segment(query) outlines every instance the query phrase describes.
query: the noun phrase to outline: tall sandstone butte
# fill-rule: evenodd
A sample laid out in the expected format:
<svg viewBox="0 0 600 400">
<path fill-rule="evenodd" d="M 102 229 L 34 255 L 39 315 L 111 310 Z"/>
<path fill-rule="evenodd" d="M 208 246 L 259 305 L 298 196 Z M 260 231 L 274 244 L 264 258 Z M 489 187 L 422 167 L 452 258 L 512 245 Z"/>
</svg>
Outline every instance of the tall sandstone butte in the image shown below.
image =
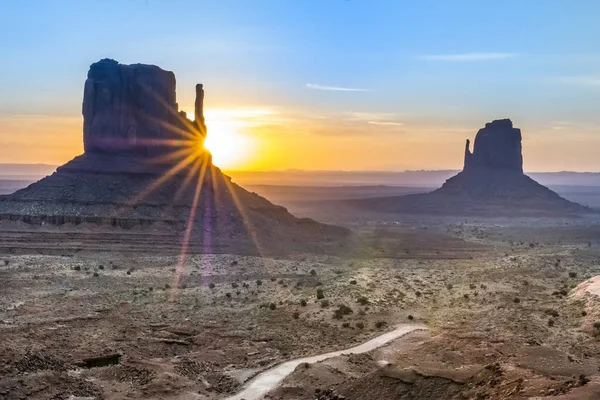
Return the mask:
<svg viewBox="0 0 600 400">
<path fill-rule="evenodd" d="M 182 139 L 182 131 L 199 134 L 199 140 L 206 135 L 203 112 L 203 99 L 204 93 L 201 84 L 197 85 L 196 96 L 195 121 L 186 120 L 184 112 L 179 112 L 176 100 L 176 80 L 173 72 L 164 70 L 157 66 L 141 64 L 123 65 L 112 59 L 104 59 L 91 65 L 85 83 L 82 110 L 84 119 L 83 130 L 84 149 L 86 153 L 122 153 L 140 156 L 152 156 L 166 151 L 168 141 Z"/>
<path fill-rule="evenodd" d="M 511 119 L 500 119 L 487 123 L 476 134 L 473 153 L 470 149 L 470 140 L 466 141 L 463 170 L 446 181 L 441 188 L 428 193 L 386 198 L 350 201 L 356 206 L 381 212 L 404 213 L 425 213 L 455 215 L 507 215 L 512 216 L 587 213 L 590 209 L 562 198 L 558 194 L 527 176 L 523 171 L 522 140 L 521 130 L 514 127 Z"/>
<path fill-rule="evenodd" d="M 502 119 L 486 123 L 485 127 L 479 130 L 476 136 L 475 140 L 473 153 L 470 152 L 470 141 L 467 139 L 465 154 L 464 170 L 481 168 L 496 169 L 506 169 L 523 172 L 522 142 L 522 137 L 520 129 L 513 127 L 513 122 L 509 119 Z"/>
<path fill-rule="evenodd" d="M 195 115 L 193 122 L 177 107 L 174 74 L 152 65 L 124 65 L 108 58 L 91 65 L 85 84 L 83 104 L 85 153 L 57 168 L 55 173 L 10 195 L 0 196 L 0 238 L 7 230 L 18 231 L 16 242 L 3 241 L 0 246 L 20 247 L 26 242 L 41 240 L 50 248 L 60 249 L 74 245 L 65 236 L 75 235 L 85 248 L 105 249 L 129 247 L 146 251 L 235 252 L 249 252 L 253 254 L 268 252 L 304 251 L 308 249 L 337 249 L 349 235 L 346 229 L 318 223 L 312 220 L 296 218 L 283 207 L 275 205 L 264 198 L 237 185 L 214 164 L 209 152 L 202 146 L 207 130 L 203 113 L 205 88 L 200 84 L 196 85 Z M 27 237 L 20 231 L 34 225 L 45 225 L 43 237 L 38 239 L 35 226 Z M 118 228 L 129 229 L 135 227 L 134 231 L 125 234 Z M 98 236 L 87 235 L 99 231 Z"/>
</svg>

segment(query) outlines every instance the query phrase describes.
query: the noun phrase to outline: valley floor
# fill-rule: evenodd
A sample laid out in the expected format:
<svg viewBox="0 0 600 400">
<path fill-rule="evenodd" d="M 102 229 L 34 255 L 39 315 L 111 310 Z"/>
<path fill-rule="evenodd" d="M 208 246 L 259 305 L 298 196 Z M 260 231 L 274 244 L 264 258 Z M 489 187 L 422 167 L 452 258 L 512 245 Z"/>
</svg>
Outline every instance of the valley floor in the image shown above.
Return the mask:
<svg viewBox="0 0 600 400">
<path fill-rule="evenodd" d="M 131 253 L 11 254 L 6 247 L 0 265 L 0 399 L 59 399 L 74 396 L 102 399 L 222 399 L 237 393 L 245 382 L 259 372 L 287 360 L 352 347 L 406 323 L 426 325 L 430 330 L 416 332 L 365 354 L 335 357 L 319 363 L 300 365 L 266 398 L 277 399 L 422 399 L 523 399 L 550 396 L 554 399 L 600 398 L 600 307 L 590 295 L 572 290 L 584 281 L 600 273 L 600 226 L 582 220 L 545 226 L 512 226 L 503 223 L 446 221 L 360 224 L 352 228 L 369 253 L 329 255 L 298 254 L 273 258 L 226 254 L 200 254 L 181 257 Z"/>
</svg>

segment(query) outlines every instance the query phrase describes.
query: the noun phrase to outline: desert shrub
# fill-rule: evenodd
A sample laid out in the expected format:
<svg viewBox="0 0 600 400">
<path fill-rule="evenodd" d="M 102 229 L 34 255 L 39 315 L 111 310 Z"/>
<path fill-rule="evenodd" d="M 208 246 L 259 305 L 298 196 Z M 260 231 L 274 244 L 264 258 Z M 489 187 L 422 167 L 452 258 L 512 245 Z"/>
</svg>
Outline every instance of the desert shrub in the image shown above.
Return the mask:
<svg viewBox="0 0 600 400">
<path fill-rule="evenodd" d="M 209 284 L 209 288 L 212 289 L 214 289 L 216 285 L 214 284 L 216 283 L 212 282 Z"/>
<path fill-rule="evenodd" d="M 238 287 L 239 286 L 237 282 L 232 282 L 231 285 L 233 289 L 234 287 L 234 289 Z"/>
<path fill-rule="evenodd" d="M 364 329 L 365 325 L 364 323 L 359 321 L 359 322 L 356 323 L 356 327 L 359 329 Z"/>
<path fill-rule="evenodd" d="M 463 297 L 466 299 L 469 299 L 469 294 L 465 293 L 464 295 L 463 293 Z"/>
<path fill-rule="evenodd" d="M 256 284 L 257 286 L 261 286 L 263 282 L 261 281 L 263 280 L 258 279 L 257 281 L 256 279 Z"/>
<path fill-rule="evenodd" d="M 513 302 L 518 304 L 521 301 L 520 298 L 516 297 L 513 299 Z"/>
<path fill-rule="evenodd" d="M 549 327 L 553 327 L 555 323 L 554 319 L 550 318 L 547 323 Z"/>
<path fill-rule="evenodd" d="M 523 283 L 524 286 L 528 286 L 529 284 L 530 283 L 526 280 L 524 280 Z"/>
<path fill-rule="evenodd" d="M 366 314 L 365 310 L 362 310 L 362 309 L 358 311 L 358 315 L 362 316 L 366 315 Z"/>
<path fill-rule="evenodd" d="M 577 276 L 577 272 L 572 272 L 574 271 L 570 272 L 569 273 L 569 277 L 572 278 L 576 278 Z"/>
<path fill-rule="evenodd" d="M 324 294 L 323 289 L 319 288 L 318 290 L 317 288 L 317 299 L 323 299 L 325 297 Z"/>
<path fill-rule="evenodd" d="M 593 327 L 600 330 L 600 322 L 595 322 L 593 325 Z"/>
<path fill-rule="evenodd" d="M 476 289 L 476 285 L 472 283 L 469 285 L 470 289 Z"/>
<path fill-rule="evenodd" d="M 375 323 L 375 327 L 379 329 L 384 327 L 388 324 L 384 321 L 378 321 Z"/>
<path fill-rule="evenodd" d="M 567 296 L 568 295 L 568 291 L 565 289 L 561 289 L 559 292 L 559 294 L 563 296 Z"/>
<path fill-rule="evenodd" d="M 357 299 L 357 303 L 358 303 L 364 306 L 365 304 L 366 306 L 369 302 L 368 298 L 364 296 L 362 296 Z"/>
<path fill-rule="evenodd" d="M 351 279 L 350 284 L 355 285 L 357 284 L 357 281 L 356 280 L 352 280 Z"/>
<path fill-rule="evenodd" d="M 545 313 L 550 316 L 556 318 L 560 315 L 559 314 L 557 310 L 553 309 L 547 309 L 549 310 L 545 310 Z"/>
<path fill-rule="evenodd" d="M 271 277 L 270 279 L 273 283 L 274 281 L 275 283 L 276 279 L 275 277 Z"/>
<path fill-rule="evenodd" d="M 297 311 L 295 311 L 292 315 L 294 319 L 299 319 L 300 313 Z"/>
<path fill-rule="evenodd" d="M 317 275 L 317 273 L 315 269 L 313 269 L 310 271 L 310 275 L 315 276 Z"/>
<path fill-rule="evenodd" d="M 131 274 L 134 270 L 133 268 L 129 268 L 126 272 L 127 275 L 131 275 Z"/>
<path fill-rule="evenodd" d="M 168 283 L 164 285 L 165 290 L 166 289 L 169 289 L 171 287 L 170 284 L 169 285 Z"/>
<path fill-rule="evenodd" d="M 419 291 L 416 291 L 415 293 L 416 297 L 421 297 L 422 295 L 423 294 Z"/>
<path fill-rule="evenodd" d="M 581 313 L 582 316 L 587 316 L 587 313 L 584 309 Z"/>
<path fill-rule="evenodd" d="M 325 308 L 329 306 L 330 304 L 328 300 L 322 300 L 320 304 L 322 308 Z"/>
<path fill-rule="evenodd" d="M 301 299 L 300 301 L 300 305 L 303 307 L 305 307 L 307 305 L 307 301 L 305 299 Z"/>
<path fill-rule="evenodd" d="M 231 262 L 231 266 L 236 266 L 238 265 L 238 261 L 236 260 L 235 260 Z"/>
<path fill-rule="evenodd" d="M 335 310 L 333 318 L 338 319 L 342 319 L 344 315 L 348 315 L 354 312 L 353 311 L 350 307 L 349 307 L 343 304 L 339 306 L 337 310 Z"/>
<path fill-rule="evenodd" d="M 226 295 L 227 298 L 231 298 L 231 293 L 229 292 L 227 292 Z"/>
<path fill-rule="evenodd" d="M 481 284 L 480 287 L 480 288 L 485 290 L 486 288 L 487 290 L 487 286 L 485 284 Z"/>
<path fill-rule="evenodd" d="M 72 268 L 76 271 L 81 271 L 81 266 L 77 265 Z"/>
<path fill-rule="evenodd" d="M 344 322 L 343 324 L 342 322 L 342 327 L 347 328 L 351 327 L 350 326 L 350 323 L 348 322 Z"/>
<path fill-rule="evenodd" d="M 276 308 L 276 304 L 272 302 L 272 303 L 269 304 L 270 311 L 271 310 L 275 310 Z"/>
<path fill-rule="evenodd" d="M 249 288 L 249 284 L 245 282 L 241 285 L 245 288 Z"/>
<path fill-rule="evenodd" d="M 99 264 L 98 269 L 103 270 L 104 270 L 104 265 L 100 265 Z"/>
<path fill-rule="evenodd" d="M 414 321 L 414 319 L 413 315 L 408 315 L 408 319 L 412 321 L 413 319 Z"/>
<path fill-rule="evenodd" d="M 447 283 L 446 286 L 447 289 L 450 290 L 454 287 L 453 286 L 451 283 Z"/>
<path fill-rule="evenodd" d="M 94 272 L 93 275 L 93 277 L 99 277 L 99 276 L 98 272 Z"/>
<path fill-rule="evenodd" d="M 7 259 L 4 260 L 4 265 L 7 266 L 9 265 L 9 260 Z"/>
</svg>

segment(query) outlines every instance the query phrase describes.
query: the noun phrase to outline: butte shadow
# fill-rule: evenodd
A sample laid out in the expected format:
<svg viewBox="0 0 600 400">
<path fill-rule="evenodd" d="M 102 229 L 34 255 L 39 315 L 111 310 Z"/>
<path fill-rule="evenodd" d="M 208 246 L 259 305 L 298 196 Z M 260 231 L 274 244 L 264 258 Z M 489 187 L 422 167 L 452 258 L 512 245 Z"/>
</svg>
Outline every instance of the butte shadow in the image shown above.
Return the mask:
<svg viewBox="0 0 600 400">
<path fill-rule="evenodd" d="M 563 198 L 553 191 L 530 178 L 523 172 L 522 137 L 520 129 L 514 127 L 510 118 L 488 122 L 476 135 L 473 152 L 470 151 L 470 140 L 466 141 L 463 170 L 446 181 L 441 188 L 429 193 L 344 201 L 345 205 L 355 208 L 377 212 L 403 214 L 461 215 L 504 216 L 551 216 L 580 215 L 596 211 Z"/>
<path fill-rule="evenodd" d="M 202 85 L 196 85 L 195 119 L 191 122 L 177 106 L 175 88 L 175 75 L 156 66 L 139 64 L 124 65 L 108 58 L 91 65 L 85 84 L 83 103 L 83 131 L 84 153 L 57 169 L 55 173 L 12 194 L 0 197 L 0 230 L 12 232 L 4 235 L 8 247 L 12 236 L 16 248 L 44 233 L 43 243 L 58 250 L 76 240 L 80 249 L 92 248 L 100 250 L 104 242 L 107 251 L 113 248 L 158 251 L 278 253 L 284 251 L 317 251 L 340 245 L 350 234 L 346 229 L 295 217 L 284 208 L 238 186 L 213 163 L 211 154 L 203 147 L 207 131 L 203 114 L 204 92 Z M 25 232 L 40 234 L 29 239 Z"/>
</svg>

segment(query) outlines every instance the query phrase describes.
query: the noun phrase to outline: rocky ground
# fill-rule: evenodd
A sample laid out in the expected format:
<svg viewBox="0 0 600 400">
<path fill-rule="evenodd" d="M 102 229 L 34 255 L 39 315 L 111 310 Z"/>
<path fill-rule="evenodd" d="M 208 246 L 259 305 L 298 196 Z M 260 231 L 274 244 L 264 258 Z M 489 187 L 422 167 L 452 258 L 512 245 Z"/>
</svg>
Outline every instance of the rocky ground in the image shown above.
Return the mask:
<svg viewBox="0 0 600 400">
<path fill-rule="evenodd" d="M 571 294 L 576 286 L 600 272 L 600 230 L 593 221 L 582 220 L 566 223 L 510 226 L 504 223 L 457 221 L 413 224 L 363 225 L 353 231 L 370 252 L 368 256 L 298 254 L 271 258 L 226 254 L 191 255 L 185 258 L 128 252 L 114 253 L 75 252 L 58 255 L 7 254 L 0 258 L 0 399 L 58 399 L 76 396 L 103 399 L 220 399 L 234 393 L 253 375 L 281 361 L 351 347 L 407 322 L 426 324 L 429 332 L 417 332 L 367 354 L 337 357 L 321 363 L 298 367 L 269 397 L 273 399 L 505 399 L 534 398 L 591 399 L 600 397 L 600 309 L 589 296 Z"/>
</svg>

